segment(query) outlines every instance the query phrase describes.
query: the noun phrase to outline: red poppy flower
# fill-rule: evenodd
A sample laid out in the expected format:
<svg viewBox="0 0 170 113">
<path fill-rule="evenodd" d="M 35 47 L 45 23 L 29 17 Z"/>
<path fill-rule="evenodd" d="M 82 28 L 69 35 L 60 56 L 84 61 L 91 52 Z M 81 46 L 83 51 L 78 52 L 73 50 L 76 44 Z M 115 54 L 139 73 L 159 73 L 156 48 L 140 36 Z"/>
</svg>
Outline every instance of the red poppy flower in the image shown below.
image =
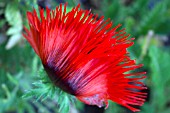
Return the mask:
<svg viewBox="0 0 170 113">
<path fill-rule="evenodd" d="M 140 111 L 133 106 L 139 106 L 143 105 L 147 94 L 139 91 L 146 88 L 145 86 L 140 80 L 146 77 L 142 75 L 146 72 L 131 72 L 134 70 L 141 67 L 143 65 L 136 65 L 135 60 L 130 59 L 129 54 L 127 48 L 133 45 L 134 38 L 128 39 L 129 35 L 126 35 L 124 29 L 120 30 L 116 30 L 121 26 L 120 24 L 113 28 L 112 27 L 112 23 L 109 19 L 104 22 L 104 17 L 100 17 L 97 21 L 98 16 L 90 13 L 90 11 L 80 9 L 80 5 L 72 9 L 70 12 L 66 13 L 66 5 L 65 3 L 63 10 L 61 5 L 54 10 L 46 9 L 46 16 L 44 16 L 44 10 L 40 8 L 40 17 L 38 17 L 36 11 L 31 12 L 27 12 L 27 14 L 30 30 L 25 28 L 26 33 L 24 35 L 37 54 L 40 58 L 45 69 L 48 75 L 54 84 L 66 92 L 75 96 L 81 101 L 87 104 L 92 105 L 96 105 L 100 107 L 104 106 L 108 107 L 108 100 L 111 100 L 128 108 L 134 111 Z"/>
</svg>

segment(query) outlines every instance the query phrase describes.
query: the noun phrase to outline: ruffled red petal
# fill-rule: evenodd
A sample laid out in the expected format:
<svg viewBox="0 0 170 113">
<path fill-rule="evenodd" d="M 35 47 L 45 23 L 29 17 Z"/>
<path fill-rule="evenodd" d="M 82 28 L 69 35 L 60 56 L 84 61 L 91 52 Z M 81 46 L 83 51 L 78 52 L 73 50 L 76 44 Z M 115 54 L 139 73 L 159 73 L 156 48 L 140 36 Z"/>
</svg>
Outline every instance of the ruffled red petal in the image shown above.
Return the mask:
<svg viewBox="0 0 170 113">
<path fill-rule="evenodd" d="M 143 89 L 146 89 L 145 85 L 140 81 L 146 77 L 142 75 L 146 73 L 144 72 L 132 73 L 132 71 L 141 67 L 143 65 L 136 65 L 135 61 L 130 59 L 129 54 L 127 48 L 133 45 L 134 38 L 128 39 L 129 35 L 126 35 L 124 29 L 118 31 L 117 29 L 121 26 L 120 24 L 112 28 L 112 23 L 109 19 L 104 22 L 104 17 L 100 17 L 100 19 L 96 20 L 98 16 L 90 13 L 90 11 L 82 10 L 80 9 L 80 5 L 74 8 L 68 13 L 66 13 L 66 3 L 63 9 L 61 3 L 60 6 L 53 10 L 46 8 L 46 16 L 44 16 L 44 10 L 40 8 L 40 16 L 39 18 L 35 10 L 32 12 L 28 12 L 27 14 L 30 30 L 25 28 L 26 34 L 23 35 L 28 41 L 34 49 L 37 54 L 41 59 L 44 67 L 54 84 L 70 94 L 74 95 L 81 101 L 87 104 L 94 105 L 101 107 L 105 105 L 108 106 L 108 100 L 111 100 L 128 108 L 135 112 L 139 110 L 133 107 L 133 105 L 141 106 L 144 102 L 146 97 L 146 93 L 139 92 Z"/>
</svg>

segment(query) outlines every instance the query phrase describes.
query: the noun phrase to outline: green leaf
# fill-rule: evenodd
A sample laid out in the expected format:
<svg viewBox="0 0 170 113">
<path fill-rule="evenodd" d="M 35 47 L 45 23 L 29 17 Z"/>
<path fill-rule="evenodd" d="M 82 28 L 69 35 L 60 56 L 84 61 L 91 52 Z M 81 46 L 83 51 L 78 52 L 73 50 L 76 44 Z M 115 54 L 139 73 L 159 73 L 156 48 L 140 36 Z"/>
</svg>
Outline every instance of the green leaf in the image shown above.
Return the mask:
<svg viewBox="0 0 170 113">
<path fill-rule="evenodd" d="M 7 78 L 8 76 L 9 81 L 16 85 L 18 85 L 19 84 L 17 79 L 14 77 L 9 73 L 7 73 Z"/>
<path fill-rule="evenodd" d="M 166 52 L 168 51 L 163 51 L 159 48 L 155 46 L 151 46 L 149 50 L 149 55 L 151 59 L 150 67 L 151 69 L 152 74 L 151 75 L 152 81 L 152 85 L 151 87 L 153 91 L 151 92 L 153 92 L 151 97 L 152 97 L 153 104 L 154 108 L 157 108 L 158 112 L 160 112 L 166 108 L 167 98 L 169 95 L 168 91 L 166 94 L 166 88 L 168 84 L 169 86 L 170 76 L 170 65 L 169 61 L 170 57 L 170 53 Z"/>
<path fill-rule="evenodd" d="M 17 85 L 11 92 L 9 89 L 6 84 L 2 84 L 2 89 L 6 94 L 6 98 L 0 98 L 1 105 L 0 106 L 0 113 L 5 111 L 11 107 L 15 101 L 17 92 L 18 92 L 19 88 Z"/>
<path fill-rule="evenodd" d="M 22 19 L 19 9 L 17 5 L 17 2 L 16 4 L 14 0 L 13 2 L 8 3 L 8 4 L 5 10 L 5 15 L 7 22 L 12 26 L 8 29 L 7 34 L 8 35 L 12 35 L 9 40 L 6 46 L 6 49 L 10 49 L 15 45 L 18 43 L 21 38 L 22 34 L 21 31 L 22 33 Z"/>
<path fill-rule="evenodd" d="M 145 34 L 149 31 L 147 30 L 154 30 L 163 22 L 164 22 L 165 19 L 164 16 L 166 12 L 167 7 L 165 6 L 167 6 L 166 2 L 163 2 L 166 0 L 163 0 L 161 1 L 155 5 L 153 9 L 150 11 L 149 10 L 147 14 L 145 10 L 145 14 L 142 15 L 144 16 L 140 18 L 142 18 L 137 28 L 138 33 L 140 34 L 143 33 L 141 34 Z"/>
<path fill-rule="evenodd" d="M 133 29 L 132 29 L 135 24 L 135 22 L 134 18 L 130 17 L 127 17 L 125 20 L 125 24 L 126 32 L 128 33 L 132 33 Z"/>
<path fill-rule="evenodd" d="M 15 46 L 16 43 L 18 43 L 22 36 L 21 33 L 17 33 L 17 34 L 12 35 L 7 43 L 5 48 L 8 49 L 6 50 L 13 48 L 11 47 Z"/>
<path fill-rule="evenodd" d="M 18 8 L 16 3 L 15 2 L 15 6 L 13 2 L 9 2 L 5 10 L 5 16 L 8 22 L 11 26 L 15 26 L 22 25 L 22 20 L 21 15 Z"/>
<path fill-rule="evenodd" d="M 11 35 L 19 33 L 22 31 L 22 25 L 18 25 L 16 26 L 12 26 L 8 29 L 6 33 L 7 35 Z"/>
</svg>

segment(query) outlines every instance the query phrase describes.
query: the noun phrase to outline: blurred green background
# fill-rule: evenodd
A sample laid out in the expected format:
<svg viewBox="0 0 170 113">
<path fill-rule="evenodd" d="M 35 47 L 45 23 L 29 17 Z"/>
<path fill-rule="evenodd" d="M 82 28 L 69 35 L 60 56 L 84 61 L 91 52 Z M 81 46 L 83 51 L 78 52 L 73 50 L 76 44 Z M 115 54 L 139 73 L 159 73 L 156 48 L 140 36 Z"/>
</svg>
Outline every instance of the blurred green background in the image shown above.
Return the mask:
<svg viewBox="0 0 170 113">
<path fill-rule="evenodd" d="M 148 96 L 147 100 L 144 105 L 140 107 L 141 111 L 138 113 L 170 113 L 170 0 L 68 0 L 68 9 L 69 9 L 75 6 L 79 3 L 81 4 L 81 8 L 86 9 L 91 9 L 93 13 L 97 13 L 101 16 L 104 15 L 105 19 L 110 18 L 114 22 L 114 26 L 121 23 L 126 30 L 131 36 L 136 38 L 134 46 L 129 49 L 131 57 L 137 60 L 137 64 L 142 63 L 144 64 L 143 70 L 147 72 L 147 77 L 144 81 L 148 87 Z M 52 9 L 53 9 L 60 3 L 66 2 L 66 0 L 0 0 L 0 113 L 60 113 L 59 108 L 58 101 L 55 99 L 47 98 L 46 100 L 42 101 L 39 100 L 35 101 L 35 98 L 31 98 L 25 99 L 21 97 L 27 92 L 25 91 L 34 87 L 34 82 L 39 80 L 38 75 L 38 71 L 41 67 L 40 59 L 38 58 L 33 50 L 26 40 L 22 37 L 23 26 L 28 26 L 26 15 L 27 10 L 32 11 L 33 7 L 38 10 L 38 6 L 44 8 L 47 6 Z M 70 113 L 133 113 L 125 108 L 112 102 L 107 110 L 101 109 L 94 107 L 90 107 L 81 103 L 81 102 L 76 101 L 74 105 L 70 103 Z M 66 98 L 65 100 L 67 104 L 68 103 Z"/>
</svg>

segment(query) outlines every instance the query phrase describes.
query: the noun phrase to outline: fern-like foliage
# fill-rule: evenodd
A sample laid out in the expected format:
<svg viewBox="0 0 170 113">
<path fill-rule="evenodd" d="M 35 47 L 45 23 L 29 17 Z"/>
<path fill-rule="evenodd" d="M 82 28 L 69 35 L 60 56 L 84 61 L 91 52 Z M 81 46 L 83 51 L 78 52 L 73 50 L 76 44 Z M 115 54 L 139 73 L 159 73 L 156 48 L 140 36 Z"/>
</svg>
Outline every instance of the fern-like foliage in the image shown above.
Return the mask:
<svg viewBox="0 0 170 113">
<path fill-rule="evenodd" d="M 21 97 L 26 98 L 35 98 L 35 101 L 40 101 L 44 102 L 42 101 L 49 99 L 56 100 L 57 103 L 56 108 L 58 107 L 58 112 L 61 113 L 67 113 L 69 112 L 70 104 L 74 104 L 75 100 L 75 98 L 73 96 L 66 93 L 60 89 L 55 86 L 51 81 L 46 74 L 47 73 L 43 70 L 45 69 L 40 69 L 39 74 L 37 75 L 39 75 L 37 79 L 38 79 L 37 81 L 33 83 L 33 88 L 28 91 L 26 91 L 26 93 Z"/>
</svg>

